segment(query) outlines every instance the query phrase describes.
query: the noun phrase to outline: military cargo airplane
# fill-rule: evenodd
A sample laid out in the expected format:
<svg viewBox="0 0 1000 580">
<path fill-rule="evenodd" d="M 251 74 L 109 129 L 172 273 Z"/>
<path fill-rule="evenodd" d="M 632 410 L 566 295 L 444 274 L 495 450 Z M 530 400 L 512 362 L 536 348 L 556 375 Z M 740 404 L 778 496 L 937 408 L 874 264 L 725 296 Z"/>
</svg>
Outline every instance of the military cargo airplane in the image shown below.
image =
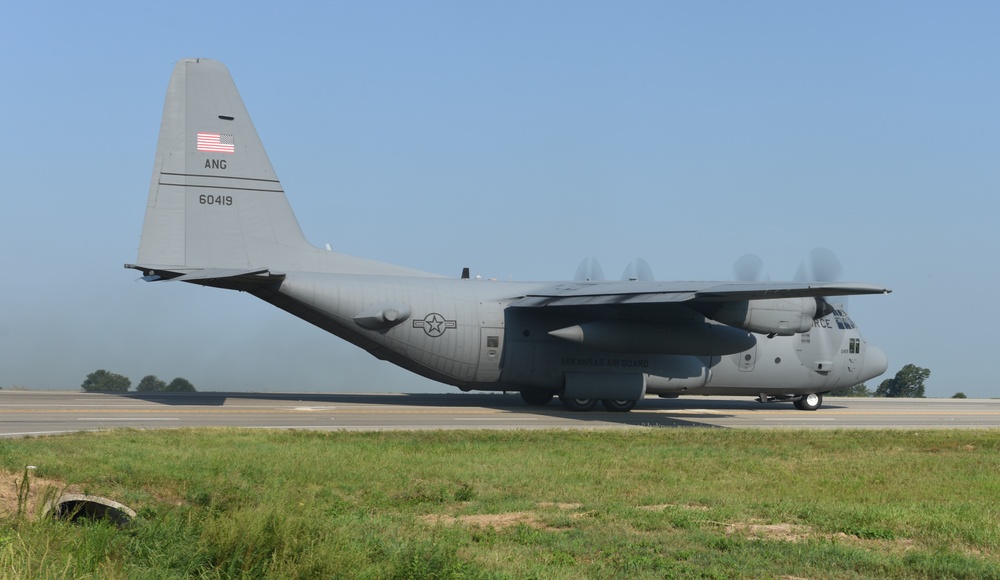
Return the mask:
<svg viewBox="0 0 1000 580">
<path fill-rule="evenodd" d="M 790 400 L 801 410 L 817 410 L 825 393 L 876 377 L 887 369 L 885 352 L 866 342 L 845 312 L 833 306 L 827 297 L 891 292 L 881 286 L 827 282 L 660 282 L 651 280 L 644 262 L 622 281 L 601 281 L 592 262 L 582 264 L 575 281 L 533 282 L 478 280 L 468 276 L 448 277 L 350 256 L 313 246 L 305 238 L 226 66 L 210 59 L 185 59 L 176 64 L 168 87 L 137 260 L 125 267 L 141 271 L 145 281 L 176 281 L 247 292 L 409 371 L 464 390 L 517 391 L 528 405 L 547 405 L 555 395 L 571 411 L 590 411 L 600 402 L 607 411 L 628 412 L 646 395 L 750 395 L 762 401 Z"/>
</svg>

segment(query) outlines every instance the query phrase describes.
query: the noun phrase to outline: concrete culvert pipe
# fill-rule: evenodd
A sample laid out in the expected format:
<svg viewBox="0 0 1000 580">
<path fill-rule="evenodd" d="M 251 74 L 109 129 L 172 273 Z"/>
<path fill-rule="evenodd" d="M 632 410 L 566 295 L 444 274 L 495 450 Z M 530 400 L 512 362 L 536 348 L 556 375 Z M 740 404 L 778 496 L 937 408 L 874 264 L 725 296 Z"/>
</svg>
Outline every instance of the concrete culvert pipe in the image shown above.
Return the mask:
<svg viewBox="0 0 1000 580">
<path fill-rule="evenodd" d="M 137 515 L 135 511 L 120 503 L 103 497 L 80 494 L 64 494 L 50 504 L 49 510 L 53 518 L 75 521 L 84 519 L 91 520 L 106 520 L 120 528 L 130 525 Z"/>
</svg>

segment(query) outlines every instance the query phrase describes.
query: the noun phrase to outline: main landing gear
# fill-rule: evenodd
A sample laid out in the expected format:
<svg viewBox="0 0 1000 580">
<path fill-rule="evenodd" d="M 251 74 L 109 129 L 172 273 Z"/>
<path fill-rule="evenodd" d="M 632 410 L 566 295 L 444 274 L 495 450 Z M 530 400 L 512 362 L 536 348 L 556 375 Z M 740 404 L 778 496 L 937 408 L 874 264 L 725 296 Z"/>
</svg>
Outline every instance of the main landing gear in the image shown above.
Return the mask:
<svg viewBox="0 0 1000 580">
<path fill-rule="evenodd" d="M 568 410 L 576 412 L 592 411 L 597 405 L 599 401 L 608 412 L 629 412 L 634 408 L 638 401 L 634 400 L 590 399 L 585 399 L 569 398 L 560 396 L 560 400 Z"/>
<path fill-rule="evenodd" d="M 522 389 L 520 392 L 520 396 L 525 403 L 532 406 L 545 406 L 553 399 L 554 395 L 552 392 L 538 389 Z"/>
<path fill-rule="evenodd" d="M 576 412 L 587 412 L 595 409 L 600 402 L 608 412 L 627 412 L 632 410 L 638 402 L 634 400 L 590 399 L 568 398 L 560 395 L 559 399 L 568 410 Z M 533 406 L 545 406 L 554 398 L 554 392 L 537 389 L 524 389 L 519 392 L 522 399 L 526 404 Z"/>
<path fill-rule="evenodd" d="M 794 400 L 793 403 L 797 409 L 807 411 L 815 411 L 822 405 L 823 397 L 821 394 L 806 394 Z"/>
<path fill-rule="evenodd" d="M 599 401 L 598 399 L 567 398 L 560 395 L 560 400 L 568 410 L 576 412 L 584 412 L 593 410 L 597 405 Z"/>
<path fill-rule="evenodd" d="M 605 399 L 600 401 L 605 409 L 610 412 L 629 412 L 634 408 L 638 401 L 636 400 L 617 400 Z"/>
</svg>

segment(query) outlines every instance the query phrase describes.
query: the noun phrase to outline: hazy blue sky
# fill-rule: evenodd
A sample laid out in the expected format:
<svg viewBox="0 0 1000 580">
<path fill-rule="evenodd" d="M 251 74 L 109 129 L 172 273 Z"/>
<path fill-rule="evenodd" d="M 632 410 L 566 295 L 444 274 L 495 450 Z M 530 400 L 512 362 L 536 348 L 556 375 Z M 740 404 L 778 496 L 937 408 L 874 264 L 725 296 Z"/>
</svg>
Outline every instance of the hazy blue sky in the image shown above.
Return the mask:
<svg viewBox="0 0 1000 580">
<path fill-rule="evenodd" d="M 483 276 L 527 280 L 570 279 L 582 258 L 595 256 L 614 279 L 635 256 L 647 259 L 658 279 L 731 279 L 733 263 L 746 252 L 760 255 L 772 280 L 790 279 L 812 247 L 829 247 L 842 259 L 846 280 L 888 285 L 893 295 L 851 298 L 848 308 L 867 339 L 888 351 L 891 375 L 908 362 L 932 369 L 928 395 L 998 396 L 1000 250 L 1000 4 L 993 2 L 428 2 L 257 3 L 253 2 L 74 3 L 45 1 L 7 5 L 0 26 L 0 157 L 4 174 L 0 209 L 0 387 L 77 388 L 87 373 L 102 367 L 138 380 L 146 374 L 188 377 L 200 390 L 450 390 L 389 365 L 250 296 L 186 285 L 142 283 L 121 264 L 135 261 L 167 81 L 177 59 L 199 55 L 224 61 L 232 73 L 308 238 L 338 251 L 456 276 L 464 265 Z"/>
</svg>

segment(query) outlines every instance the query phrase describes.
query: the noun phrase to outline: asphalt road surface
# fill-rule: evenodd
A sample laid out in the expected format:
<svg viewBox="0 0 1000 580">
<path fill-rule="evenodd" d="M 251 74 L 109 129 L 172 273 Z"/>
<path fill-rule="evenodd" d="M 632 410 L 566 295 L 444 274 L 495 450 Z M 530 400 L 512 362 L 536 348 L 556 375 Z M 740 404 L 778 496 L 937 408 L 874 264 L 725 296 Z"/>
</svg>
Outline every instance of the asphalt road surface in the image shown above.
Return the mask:
<svg viewBox="0 0 1000 580">
<path fill-rule="evenodd" d="M 29 436 L 126 427 L 144 429 L 211 426 L 255 428 L 335 430 L 440 429 L 562 429 L 656 427 L 783 428 L 1000 428 L 1000 399 L 871 399 L 827 398 L 818 412 L 798 411 L 789 403 L 760 404 L 749 398 L 715 397 L 691 397 L 675 399 L 646 398 L 631 413 L 609 413 L 599 409 L 588 413 L 569 412 L 556 400 L 544 407 L 529 407 L 515 394 L 357 394 L 271 393 L 118 394 L 40 391 L 0 391 L 0 437 Z"/>
</svg>

